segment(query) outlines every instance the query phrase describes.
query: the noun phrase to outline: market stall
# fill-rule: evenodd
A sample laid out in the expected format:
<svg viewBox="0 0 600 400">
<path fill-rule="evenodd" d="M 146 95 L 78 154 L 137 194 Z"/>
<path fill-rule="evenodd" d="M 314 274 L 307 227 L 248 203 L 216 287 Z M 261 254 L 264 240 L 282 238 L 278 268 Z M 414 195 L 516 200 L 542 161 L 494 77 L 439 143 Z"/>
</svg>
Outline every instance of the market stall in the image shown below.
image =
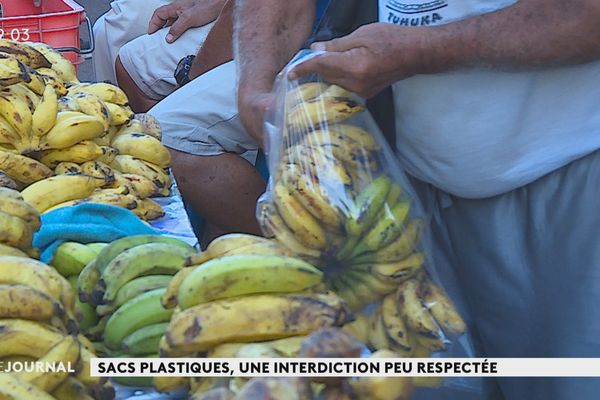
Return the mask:
<svg viewBox="0 0 600 400">
<path fill-rule="evenodd" d="M 79 82 L 74 65 L 50 45 L 0 39 L 0 222 L 0 358 L 29 361 L 70 360 L 78 366 L 72 371 L 56 374 L 0 374 L 0 393 L 15 398 L 114 398 L 152 399 L 201 398 L 211 393 L 237 399 L 255 399 L 262 389 L 283 400 L 290 392 L 301 398 L 409 399 L 412 393 L 442 387 L 444 381 L 434 378 L 363 377 L 332 380 L 304 379 L 258 379 L 197 377 L 113 377 L 110 382 L 90 375 L 90 360 L 95 357 L 126 358 L 342 357 L 389 358 L 443 356 L 463 341 L 467 325 L 428 263 L 427 218 L 409 183 L 360 100 L 343 88 L 320 81 L 278 86 L 278 111 L 270 117 L 269 189 L 259 201 L 257 214 L 264 236 L 232 233 L 219 237 L 201 252 L 170 169 L 170 154 L 162 144 L 160 125 L 151 115 L 134 115 L 121 88 L 104 82 Z"/>
</svg>

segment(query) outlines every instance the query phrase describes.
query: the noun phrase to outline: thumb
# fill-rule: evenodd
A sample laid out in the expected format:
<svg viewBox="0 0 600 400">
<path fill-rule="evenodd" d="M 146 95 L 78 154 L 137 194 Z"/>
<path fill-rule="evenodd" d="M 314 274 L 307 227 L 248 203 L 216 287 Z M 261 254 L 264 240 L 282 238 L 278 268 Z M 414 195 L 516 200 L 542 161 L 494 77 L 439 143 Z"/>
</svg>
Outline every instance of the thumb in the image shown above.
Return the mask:
<svg viewBox="0 0 600 400">
<path fill-rule="evenodd" d="M 185 15 L 180 15 L 173 23 L 169 30 L 168 34 L 166 36 L 166 41 L 171 43 L 177 40 L 183 33 L 189 29 L 190 25 L 190 18 Z"/>
<path fill-rule="evenodd" d="M 353 34 L 328 41 L 322 42 L 316 42 L 311 45 L 311 49 L 317 51 L 337 52 L 341 52 L 349 50 L 353 48 L 358 47 L 358 45 Z"/>
</svg>

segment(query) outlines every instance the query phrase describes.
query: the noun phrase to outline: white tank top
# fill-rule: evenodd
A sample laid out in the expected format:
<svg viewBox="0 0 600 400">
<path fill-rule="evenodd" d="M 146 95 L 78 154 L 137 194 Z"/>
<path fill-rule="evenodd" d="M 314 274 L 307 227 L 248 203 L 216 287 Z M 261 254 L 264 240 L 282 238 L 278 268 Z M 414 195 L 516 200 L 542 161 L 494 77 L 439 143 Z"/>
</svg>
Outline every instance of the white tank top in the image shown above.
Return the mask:
<svg viewBox="0 0 600 400">
<path fill-rule="evenodd" d="M 394 90 L 396 111 L 397 153 L 407 170 L 415 176 L 455 195 L 470 198 L 483 198 L 513 190 L 600 148 L 600 61 L 576 66 L 548 69 L 543 71 L 511 73 L 471 69 L 432 75 L 420 75 L 395 83 Z M 515 0 L 434 0 L 430 1 L 392 0 L 379 0 L 380 21 L 409 26 L 422 26 L 446 23 L 499 9 L 514 4 Z"/>
</svg>

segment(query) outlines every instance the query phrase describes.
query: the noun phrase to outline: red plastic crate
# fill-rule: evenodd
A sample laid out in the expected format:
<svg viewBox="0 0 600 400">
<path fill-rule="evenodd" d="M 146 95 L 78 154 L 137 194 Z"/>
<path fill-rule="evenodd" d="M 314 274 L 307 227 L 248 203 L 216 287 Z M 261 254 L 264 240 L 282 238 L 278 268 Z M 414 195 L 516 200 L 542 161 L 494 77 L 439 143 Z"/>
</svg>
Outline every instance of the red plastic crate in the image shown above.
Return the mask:
<svg viewBox="0 0 600 400">
<path fill-rule="evenodd" d="M 35 7 L 32 0 L 0 0 L 2 11 L 0 18 L 0 33 L 3 38 L 21 41 L 33 41 L 42 42 L 57 48 L 69 48 L 76 51 L 64 51 L 63 55 L 71 61 L 76 66 L 84 61 L 80 54 L 80 27 L 82 23 L 87 21 L 84 8 L 73 0 L 43 0 L 41 7 Z"/>
</svg>

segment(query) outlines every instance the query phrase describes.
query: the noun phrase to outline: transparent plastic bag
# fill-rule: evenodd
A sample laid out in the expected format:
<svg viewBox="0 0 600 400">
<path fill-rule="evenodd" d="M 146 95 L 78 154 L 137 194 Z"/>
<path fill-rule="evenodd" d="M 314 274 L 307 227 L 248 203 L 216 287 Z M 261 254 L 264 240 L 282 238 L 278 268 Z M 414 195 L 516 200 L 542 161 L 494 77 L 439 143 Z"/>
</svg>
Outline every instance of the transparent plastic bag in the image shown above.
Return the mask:
<svg viewBox="0 0 600 400">
<path fill-rule="evenodd" d="M 288 74 L 295 65 L 319 54 L 307 51 L 299 54 L 279 75 L 274 88 L 276 102 L 266 115 L 267 149 L 270 177 L 267 190 L 258 201 L 257 217 L 265 235 L 275 238 L 299 257 L 306 259 L 323 270 L 325 285 L 346 300 L 357 315 L 355 330 L 372 350 L 389 349 L 404 357 L 426 357 L 449 350 L 452 340 L 466 333 L 465 323 L 451 300 L 437 282 L 435 271 L 430 270 L 430 242 L 427 237 L 428 218 L 409 180 L 364 104 L 364 100 L 338 86 L 329 84 L 314 76 L 304 77 L 301 82 L 288 80 Z M 415 381 L 424 386 L 436 386 L 442 381 L 427 378 Z"/>
</svg>

